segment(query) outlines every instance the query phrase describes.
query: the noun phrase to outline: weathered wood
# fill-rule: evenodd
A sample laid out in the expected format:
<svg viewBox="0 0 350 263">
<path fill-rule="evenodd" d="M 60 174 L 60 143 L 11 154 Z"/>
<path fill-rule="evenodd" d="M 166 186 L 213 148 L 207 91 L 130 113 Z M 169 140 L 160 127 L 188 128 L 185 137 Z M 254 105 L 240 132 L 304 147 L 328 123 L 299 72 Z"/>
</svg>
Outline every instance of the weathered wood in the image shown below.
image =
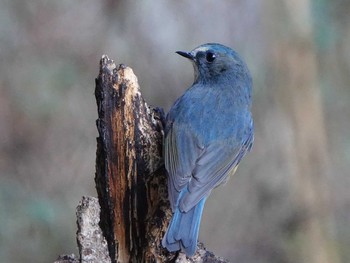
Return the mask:
<svg viewBox="0 0 350 263">
<path fill-rule="evenodd" d="M 107 243 L 105 238 L 99 225 L 100 221 L 100 207 L 97 198 L 93 197 L 87 197 L 83 196 L 76 210 L 77 220 L 77 240 L 80 258 L 80 262 L 90 262 L 111 263 L 108 251 Z"/>
<path fill-rule="evenodd" d="M 151 257 L 147 237 L 158 244 L 164 229 L 167 219 L 165 213 L 171 214 L 166 205 L 166 179 L 162 164 L 162 125 L 159 113 L 149 108 L 141 96 L 136 76 L 130 68 L 123 65 L 117 66 L 106 56 L 102 57 L 100 67 L 100 73 L 96 81 L 96 88 L 95 93 L 98 109 L 98 115 L 97 126 L 99 134 L 97 141 L 96 175 L 95 179 L 101 210 L 101 227 L 107 240 L 112 262 L 146 262 Z M 165 221 L 157 223 L 158 230 L 150 233 L 154 213 L 164 213 L 159 218 Z"/>
</svg>

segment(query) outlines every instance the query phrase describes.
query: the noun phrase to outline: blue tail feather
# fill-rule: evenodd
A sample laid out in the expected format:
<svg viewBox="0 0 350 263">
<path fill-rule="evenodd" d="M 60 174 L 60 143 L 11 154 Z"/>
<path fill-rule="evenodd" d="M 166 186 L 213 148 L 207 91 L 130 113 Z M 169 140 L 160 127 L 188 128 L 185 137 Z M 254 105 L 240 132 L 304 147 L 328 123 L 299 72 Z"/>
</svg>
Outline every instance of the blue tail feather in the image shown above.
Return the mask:
<svg viewBox="0 0 350 263">
<path fill-rule="evenodd" d="M 181 212 L 178 207 L 177 207 L 169 225 L 168 229 L 162 241 L 162 245 L 172 252 L 182 249 L 186 254 L 186 255 L 191 256 L 195 253 L 197 244 L 200 223 L 203 210 L 206 199 L 206 196 L 195 206 L 187 212 Z"/>
</svg>

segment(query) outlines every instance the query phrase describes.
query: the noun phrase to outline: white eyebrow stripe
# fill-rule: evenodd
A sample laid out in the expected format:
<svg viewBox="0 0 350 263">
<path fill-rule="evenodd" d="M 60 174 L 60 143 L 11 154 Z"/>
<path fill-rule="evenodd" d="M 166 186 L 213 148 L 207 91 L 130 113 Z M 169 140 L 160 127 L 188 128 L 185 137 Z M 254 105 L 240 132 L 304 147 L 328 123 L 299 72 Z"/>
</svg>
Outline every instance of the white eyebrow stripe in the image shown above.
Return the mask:
<svg viewBox="0 0 350 263">
<path fill-rule="evenodd" d="M 210 48 L 206 47 L 200 47 L 194 50 L 196 53 L 201 51 L 204 52 L 205 52 Z"/>
</svg>

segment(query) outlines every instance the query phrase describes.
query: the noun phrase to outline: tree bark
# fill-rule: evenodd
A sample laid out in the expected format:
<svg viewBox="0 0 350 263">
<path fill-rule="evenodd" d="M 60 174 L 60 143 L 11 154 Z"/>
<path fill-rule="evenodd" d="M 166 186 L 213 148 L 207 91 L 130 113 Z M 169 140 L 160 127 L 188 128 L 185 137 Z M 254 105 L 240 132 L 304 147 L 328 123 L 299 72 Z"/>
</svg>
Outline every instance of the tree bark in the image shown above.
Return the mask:
<svg viewBox="0 0 350 263">
<path fill-rule="evenodd" d="M 98 109 L 98 115 L 97 126 L 99 134 L 97 141 L 96 174 L 95 180 L 101 211 L 101 220 L 100 225 L 108 243 L 108 247 L 112 262 L 147 262 L 153 256 L 148 253 L 156 253 L 161 248 L 157 246 L 171 213 L 168 207 L 166 196 L 166 178 L 162 162 L 162 125 L 160 112 L 149 108 L 141 96 L 136 76 L 133 73 L 132 69 L 123 65 L 116 66 L 107 56 L 103 56 L 100 66 L 100 73 L 96 81 L 95 93 Z M 153 233 L 154 223 L 152 219 L 156 213 L 161 213 L 163 217 L 157 217 L 163 221 L 158 222 L 158 230 Z M 148 239 L 154 239 L 153 248 L 151 244 Z"/>
</svg>

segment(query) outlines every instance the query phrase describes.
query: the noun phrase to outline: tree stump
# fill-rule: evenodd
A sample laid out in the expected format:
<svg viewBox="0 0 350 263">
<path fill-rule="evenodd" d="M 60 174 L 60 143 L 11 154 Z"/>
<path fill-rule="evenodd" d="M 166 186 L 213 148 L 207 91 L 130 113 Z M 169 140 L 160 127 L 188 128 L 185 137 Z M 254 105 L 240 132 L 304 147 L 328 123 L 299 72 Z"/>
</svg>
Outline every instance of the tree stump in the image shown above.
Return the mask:
<svg viewBox="0 0 350 263">
<path fill-rule="evenodd" d="M 162 132 L 161 111 L 157 111 L 148 107 L 141 95 L 137 80 L 131 68 L 121 65 L 117 66 L 107 56 L 103 56 L 100 66 L 100 73 L 96 81 L 95 93 L 98 109 L 98 115 L 97 126 L 99 134 L 97 141 L 96 174 L 95 181 L 101 209 L 101 227 L 108 243 L 108 247 L 112 262 L 149 262 L 152 257 L 151 253 L 159 254 L 157 245 L 166 227 L 165 221 L 169 220 L 171 213 L 168 207 L 166 189 L 166 178 L 162 160 Z M 165 222 L 152 222 L 156 215 Z M 148 239 L 153 239 L 150 244 Z"/>
<path fill-rule="evenodd" d="M 164 115 L 162 109 L 150 108 L 142 98 L 137 79 L 131 68 L 122 65 L 118 66 L 104 54 L 100 62 L 100 71 L 96 83 L 95 93 L 98 111 L 98 118 L 96 122 L 99 135 L 97 142 L 95 183 L 98 195 L 98 204 L 96 199 L 91 197 L 84 197 L 77 209 L 78 225 L 77 239 L 80 256 L 79 260 L 73 255 L 61 255 L 55 263 L 76 262 L 153 262 L 228 262 L 205 250 L 203 244 L 199 243 L 196 254 L 191 258 L 187 258 L 182 252 L 170 253 L 160 245 L 172 214 L 167 197 L 167 179 L 162 157 L 163 123 Z"/>
</svg>

